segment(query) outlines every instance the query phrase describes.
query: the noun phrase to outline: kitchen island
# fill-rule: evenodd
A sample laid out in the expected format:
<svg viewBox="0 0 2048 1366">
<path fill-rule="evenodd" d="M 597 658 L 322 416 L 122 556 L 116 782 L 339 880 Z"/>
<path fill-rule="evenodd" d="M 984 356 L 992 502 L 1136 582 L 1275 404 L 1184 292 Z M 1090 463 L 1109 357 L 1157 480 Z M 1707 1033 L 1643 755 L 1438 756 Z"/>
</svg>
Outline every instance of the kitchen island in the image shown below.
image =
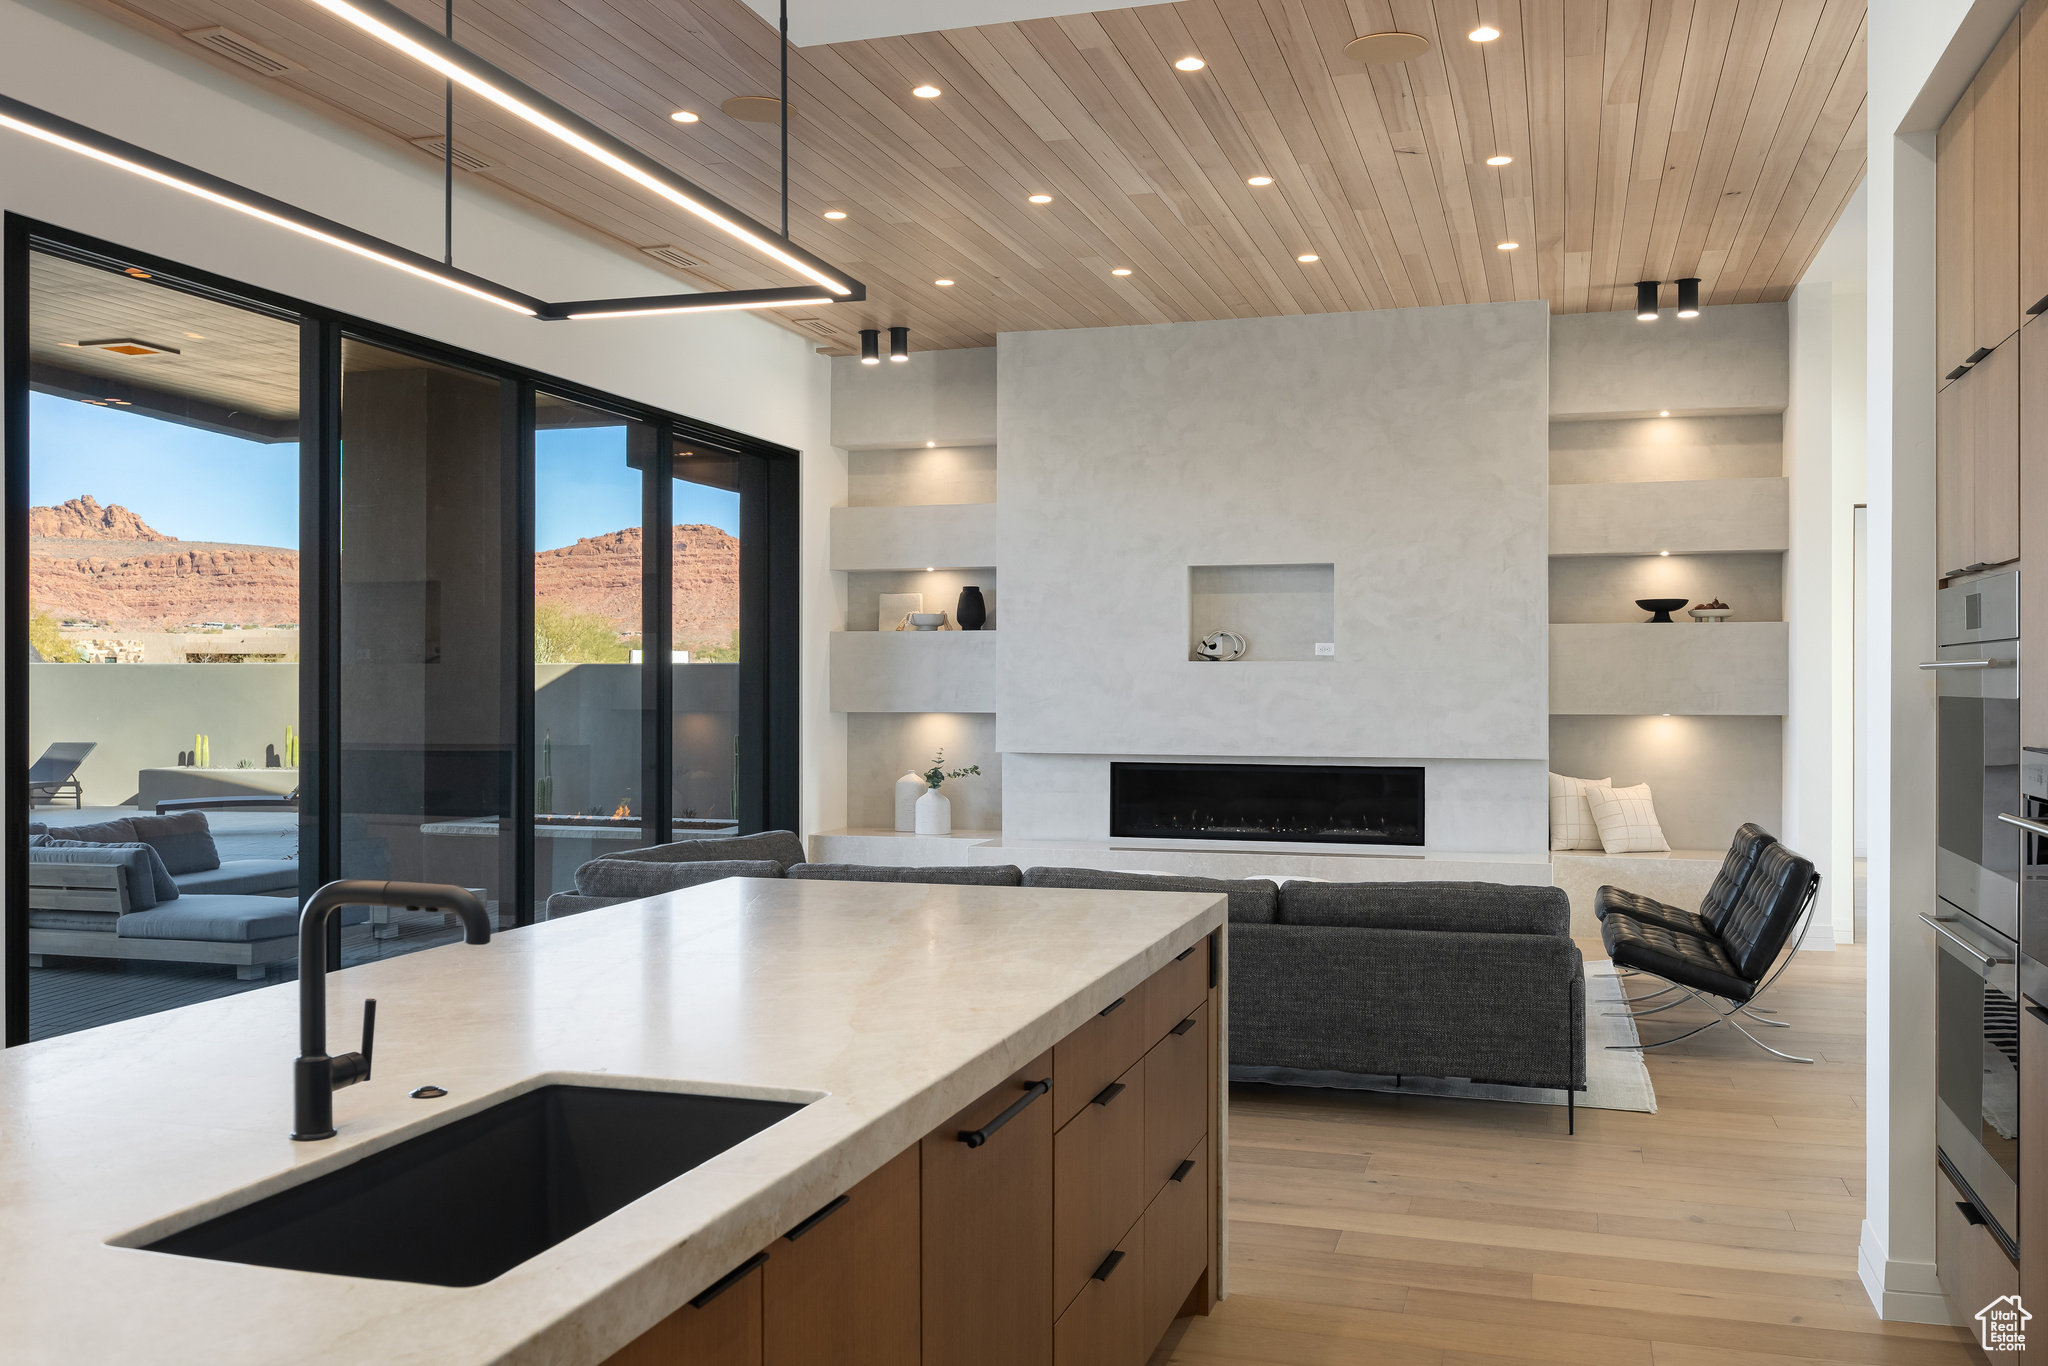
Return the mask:
<svg viewBox="0 0 2048 1366">
<path fill-rule="evenodd" d="M 335 1051 L 348 1046 L 365 996 L 380 1000 L 373 1079 L 335 1094 L 337 1139 L 307 1144 L 288 1139 L 298 988 L 284 985 L 8 1050 L 0 1056 L 0 1343 L 9 1364 L 545 1363 L 549 1366 L 762 1360 L 761 1325 L 811 1322 L 828 1337 L 842 1313 L 862 1331 L 918 1341 L 935 1364 L 1005 1307 L 974 1299 L 1033 1287 L 1018 1312 L 1025 1359 L 1124 1361 L 1164 1314 L 1205 1311 L 1222 1289 L 1223 898 L 1209 895 L 731 879 L 335 974 L 328 989 Z M 684 1091 L 802 1103 L 793 1114 L 490 1281 L 465 1287 L 323 1275 L 143 1250 L 144 1245 L 523 1093 L 550 1084 Z M 922 1280 L 903 1290 L 919 1321 L 875 1327 L 873 1306 L 833 1305 L 835 1267 L 805 1267 L 814 1302 L 773 1301 L 798 1248 L 826 1248 L 835 1222 L 898 1229 Z M 1183 1302 L 1156 1248 L 1146 1280 L 1146 1231 L 1186 1247 L 1191 1214 L 1202 1239 Z M 978 1209 L 990 1193 L 968 1153 L 1012 1162 L 1008 1200 Z M 1016 1236 L 995 1247 L 975 1235 L 991 1217 L 1012 1220 Z M 1185 1158 L 1159 1146 L 1181 1142 L 1196 1110 L 1201 1130 Z M 879 1253 L 836 1292 L 882 1273 Z M 1045 1149 L 1042 1230 L 1033 1153 Z M 411 1099 L 421 1085 L 445 1087 L 445 1098 Z M 1135 1222 L 1100 1225 L 1127 1206 Z"/>
</svg>

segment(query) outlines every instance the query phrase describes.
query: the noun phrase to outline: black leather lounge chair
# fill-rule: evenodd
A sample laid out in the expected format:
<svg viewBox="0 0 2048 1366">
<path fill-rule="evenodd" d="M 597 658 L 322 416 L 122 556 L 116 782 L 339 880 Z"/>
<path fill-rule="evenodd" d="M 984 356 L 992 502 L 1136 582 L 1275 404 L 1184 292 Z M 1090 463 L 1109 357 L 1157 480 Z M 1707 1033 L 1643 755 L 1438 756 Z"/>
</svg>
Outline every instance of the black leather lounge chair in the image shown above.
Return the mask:
<svg viewBox="0 0 2048 1366">
<path fill-rule="evenodd" d="M 1795 1062 L 1812 1062 L 1769 1047 L 1740 1024 L 1738 1014 L 1768 1027 L 1790 1027 L 1766 1016 L 1775 1012 L 1755 1004 L 1757 996 L 1780 976 L 1796 954 L 1821 881 L 1812 864 L 1754 824 L 1740 827 L 1715 881 L 1697 912 L 1670 906 L 1625 890 L 1602 886 L 1594 899 L 1604 943 L 1618 971 L 1651 975 L 1671 985 L 1633 1004 L 1678 991 L 1679 999 L 1634 1013 L 1638 1019 L 1696 1000 L 1715 1011 L 1715 1020 L 1660 1043 L 1617 1046 L 1645 1049 L 1666 1047 L 1725 1022 L 1768 1052 Z M 1790 939 L 1793 951 L 1778 959 Z"/>
</svg>

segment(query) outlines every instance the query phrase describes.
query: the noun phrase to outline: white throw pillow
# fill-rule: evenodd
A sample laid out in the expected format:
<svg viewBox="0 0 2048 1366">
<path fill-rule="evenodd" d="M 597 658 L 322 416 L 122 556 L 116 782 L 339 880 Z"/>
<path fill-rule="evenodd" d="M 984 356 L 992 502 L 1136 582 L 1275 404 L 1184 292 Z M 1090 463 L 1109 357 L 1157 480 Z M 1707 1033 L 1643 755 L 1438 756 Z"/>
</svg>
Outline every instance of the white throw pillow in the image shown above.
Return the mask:
<svg viewBox="0 0 2048 1366">
<path fill-rule="evenodd" d="M 1654 811 L 1650 788 L 1644 784 L 1629 788 L 1617 789 L 1610 786 L 1595 788 L 1588 792 L 1588 801 L 1606 853 L 1643 852 L 1667 852 L 1669 848 Z"/>
<path fill-rule="evenodd" d="M 1602 849 L 1603 845 L 1587 799 L 1588 790 L 1608 787 L 1610 779 L 1591 780 L 1564 776 L 1553 772 L 1549 774 L 1551 850 Z"/>
</svg>

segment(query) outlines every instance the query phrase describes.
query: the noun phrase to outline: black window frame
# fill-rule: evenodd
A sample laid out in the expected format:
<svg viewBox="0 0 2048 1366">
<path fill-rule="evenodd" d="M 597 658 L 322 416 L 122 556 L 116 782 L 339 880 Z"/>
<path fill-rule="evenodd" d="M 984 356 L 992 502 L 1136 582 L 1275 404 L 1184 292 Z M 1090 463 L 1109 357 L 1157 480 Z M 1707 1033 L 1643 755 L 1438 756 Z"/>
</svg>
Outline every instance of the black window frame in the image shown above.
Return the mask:
<svg viewBox="0 0 2048 1366">
<path fill-rule="evenodd" d="M 25 661 L 28 649 L 29 365 L 31 253 L 41 250 L 114 271 L 132 266 L 195 294 L 297 321 L 300 328 L 300 680 L 302 897 L 339 873 L 339 608 L 341 351 L 348 338 L 506 380 L 504 470 L 516 481 L 513 618 L 524 674 L 518 694 L 512 813 L 519 839 L 514 895 L 518 925 L 533 919 L 533 694 L 534 393 L 541 391 L 655 426 L 655 455 L 643 471 L 643 694 L 654 706 L 645 760 L 662 780 L 649 786 L 646 816 L 651 841 L 672 828 L 673 726 L 665 723 L 671 695 L 672 556 L 669 549 L 674 447 L 678 441 L 714 447 L 738 456 L 741 479 L 741 610 L 736 819 L 741 833 L 798 826 L 800 772 L 800 452 L 791 448 L 242 282 L 22 215 L 7 212 L 0 222 L 0 429 L 6 447 L 0 472 L 5 538 L 0 594 L 7 662 Z M 29 1041 L 27 800 L 29 671 L 18 666 L 0 669 L 0 768 L 7 780 L 0 885 L 0 968 L 5 984 L 4 1046 Z"/>
</svg>

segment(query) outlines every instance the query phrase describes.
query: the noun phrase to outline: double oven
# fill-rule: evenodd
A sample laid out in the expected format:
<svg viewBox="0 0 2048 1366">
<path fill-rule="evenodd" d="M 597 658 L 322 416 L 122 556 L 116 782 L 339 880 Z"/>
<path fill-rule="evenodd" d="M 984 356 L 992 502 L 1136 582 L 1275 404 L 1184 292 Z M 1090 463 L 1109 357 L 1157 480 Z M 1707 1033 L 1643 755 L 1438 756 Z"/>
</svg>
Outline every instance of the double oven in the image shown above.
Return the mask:
<svg viewBox="0 0 2048 1366">
<path fill-rule="evenodd" d="M 1937 594 L 1938 658 L 1920 666 L 1937 676 L 1938 711 L 1936 911 L 1921 917 L 1933 928 L 1937 945 L 1936 1006 L 1937 1139 L 1941 1165 L 2012 1257 L 2018 1257 L 2019 1010 L 2048 1006 L 2048 751 L 2022 749 L 2019 724 L 2019 584 L 2016 570 L 1945 588 Z"/>
</svg>

